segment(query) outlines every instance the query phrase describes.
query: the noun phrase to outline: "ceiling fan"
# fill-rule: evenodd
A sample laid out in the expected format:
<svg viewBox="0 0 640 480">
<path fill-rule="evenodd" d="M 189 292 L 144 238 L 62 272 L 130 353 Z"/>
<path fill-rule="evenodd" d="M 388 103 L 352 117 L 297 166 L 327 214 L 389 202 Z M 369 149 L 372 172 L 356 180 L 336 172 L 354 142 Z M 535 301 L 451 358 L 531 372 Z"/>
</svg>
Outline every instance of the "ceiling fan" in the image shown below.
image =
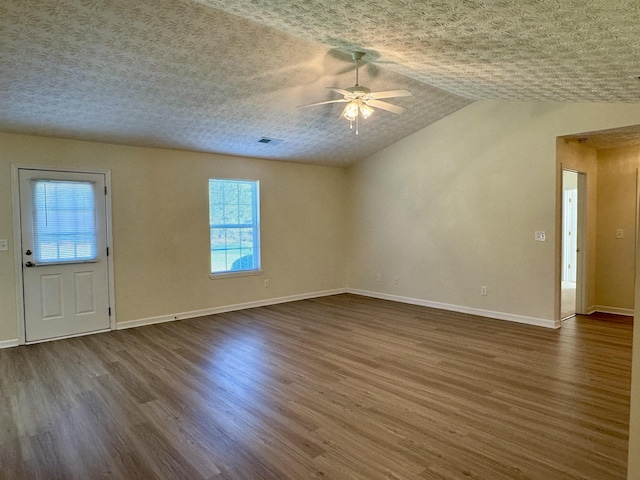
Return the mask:
<svg viewBox="0 0 640 480">
<path fill-rule="evenodd" d="M 395 90 L 375 92 L 371 92 L 370 89 L 359 85 L 359 67 L 360 61 L 365 54 L 364 52 L 353 52 L 352 57 L 356 64 L 356 79 L 355 86 L 344 89 L 333 87 L 326 87 L 330 90 L 343 95 L 343 98 L 299 106 L 298 108 L 303 108 L 327 104 L 338 103 L 347 103 L 340 116 L 348 120 L 352 129 L 355 121 L 355 133 L 358 134 L 359 121 L 359 117 L 366 119 L 373 113 L 375 108 L 391 112 L 395 114 L 401 114 L 406 110 L 405 108 L 382 101 L 380 99 L 408 96 L 413 95 L 407 90 Z"/>
</svg>

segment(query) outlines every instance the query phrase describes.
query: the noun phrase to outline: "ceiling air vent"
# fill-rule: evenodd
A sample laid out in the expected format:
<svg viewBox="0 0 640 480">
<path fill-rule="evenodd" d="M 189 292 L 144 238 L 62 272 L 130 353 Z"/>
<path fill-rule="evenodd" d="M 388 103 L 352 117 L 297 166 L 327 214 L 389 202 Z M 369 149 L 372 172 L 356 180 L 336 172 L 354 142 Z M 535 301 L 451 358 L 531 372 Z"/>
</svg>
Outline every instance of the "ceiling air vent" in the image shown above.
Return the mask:
<svg viewBox="0 0 640 480">
<path fill-rule="evenodd" d="M 261 137 L 258 141 L 258 143 L 260 143 L 272 145 L 278 145 L 282 143 L 284 141 L 282 140 L 265 137 Z"/>
</svg>

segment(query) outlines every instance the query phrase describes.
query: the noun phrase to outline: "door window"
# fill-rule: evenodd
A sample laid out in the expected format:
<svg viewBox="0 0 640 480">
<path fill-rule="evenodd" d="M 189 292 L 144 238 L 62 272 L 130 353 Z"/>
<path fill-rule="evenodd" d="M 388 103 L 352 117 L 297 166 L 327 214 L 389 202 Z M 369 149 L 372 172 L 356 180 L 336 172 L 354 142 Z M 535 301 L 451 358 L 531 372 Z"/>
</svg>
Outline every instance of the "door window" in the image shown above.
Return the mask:
<svg viewBox="0 0 640 480">
<path fill-rule="evenodd" d="M 67 181 L 33 180 L 33 244 L 36 263 L 91 261 L 97 259 L 97 251 L 94 183 L 85 181 Z"/>
</svg>

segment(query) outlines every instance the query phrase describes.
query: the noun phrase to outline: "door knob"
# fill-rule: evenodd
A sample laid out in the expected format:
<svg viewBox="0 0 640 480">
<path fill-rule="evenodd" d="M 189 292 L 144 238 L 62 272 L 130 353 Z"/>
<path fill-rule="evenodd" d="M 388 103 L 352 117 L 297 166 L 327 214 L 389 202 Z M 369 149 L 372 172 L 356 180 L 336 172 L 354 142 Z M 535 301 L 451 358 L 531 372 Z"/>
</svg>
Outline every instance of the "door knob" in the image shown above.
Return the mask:
<svg viewBox="0 0 640 480">
<path fill-rule="evenodd" d="M 33 262 L 29 261 L 25 263 L 25 266 L 28 267 L 33 267 L 36 265 Z"/>
</svg>

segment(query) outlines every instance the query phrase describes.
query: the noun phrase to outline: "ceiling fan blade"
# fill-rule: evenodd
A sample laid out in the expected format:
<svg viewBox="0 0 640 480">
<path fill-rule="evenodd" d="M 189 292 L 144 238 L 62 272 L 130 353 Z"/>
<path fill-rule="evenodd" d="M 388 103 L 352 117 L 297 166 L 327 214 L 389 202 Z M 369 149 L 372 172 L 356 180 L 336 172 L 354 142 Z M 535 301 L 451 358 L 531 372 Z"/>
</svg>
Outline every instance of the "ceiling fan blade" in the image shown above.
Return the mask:
<svg viewBox="0 0 640 480">
<path fill-rule="evenodd" d="M 410 96 L 413 94 L 407 90 L 391 90 L 393 91 L 388 91 L 374 92 L 370 93 L 370 96 L 375 99 L 389 98 L 396 97 Z"/>
<path fill-rule="evenodd" d="M 303 108 L 321 105 L 325 104 L 340 103 L 344 103 L 348 101 L 349 100 L 343 99 L 332 100 L 321 102 L 310 104 L 299 106 L 296 108 Z"/>
<path fill-rule="evenodd" d="M 352 95 L 352 93 L 346 90 L 335 87 L 328 87 L 326 88 L 332 91 L 333 91 L 342 95 Z"/>
<path fill-rule="evenodd" d="M 364 102 L 372 107 L 377 108 L 397 114 L 403 113 L 406 109 L 402 107 L 398 106 L 385 102 L 373 99 L 375 100 L 368 100 Z"/>
</svg>

